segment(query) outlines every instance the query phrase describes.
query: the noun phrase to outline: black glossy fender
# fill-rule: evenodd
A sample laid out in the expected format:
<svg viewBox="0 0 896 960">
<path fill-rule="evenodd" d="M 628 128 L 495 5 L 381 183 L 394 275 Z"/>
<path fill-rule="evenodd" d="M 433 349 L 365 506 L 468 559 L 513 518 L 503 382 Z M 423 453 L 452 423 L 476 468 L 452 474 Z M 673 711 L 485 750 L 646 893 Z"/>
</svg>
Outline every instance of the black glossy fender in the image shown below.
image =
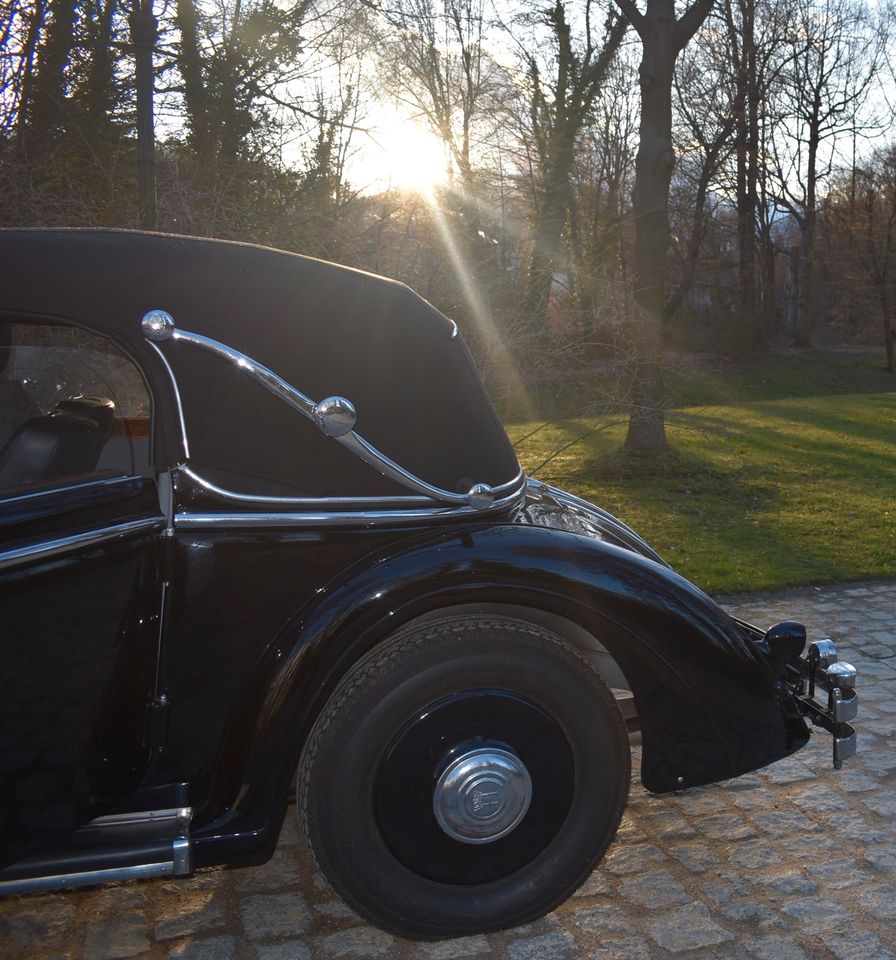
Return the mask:
<svg viewBox="0 0 896 960">
<path fill-rule="evenodd" d="M 305 606 L 269 649 L 238 707 L 240 723 L 230 725 L 215 793 L 242 794 L 225 819 L 203 830 L 208 840 L 235 832 L 234 820 L 256 830 L 272 818 L 271 802 L 283 803 L 307 732 L 337 683 L 352 663 L 401 625 L 434 609 L 473 603 L 503 603 L 547 610 L 581 624 L 606 646 L 631 683 L 641 723 L 643 741 L 642 782 L 649 791 L 662 792 L 730 778 L 772 762 L 800 748 L 808 738 L 808 729 L 787 727 L 772 675 L 741 628 L 706 595 L 668 568 L 618 547 L 564 531 L 515 524 L 434 531 L 399 543 L 394 553 L 378 552 L 347 569 Z"/>
</svg>

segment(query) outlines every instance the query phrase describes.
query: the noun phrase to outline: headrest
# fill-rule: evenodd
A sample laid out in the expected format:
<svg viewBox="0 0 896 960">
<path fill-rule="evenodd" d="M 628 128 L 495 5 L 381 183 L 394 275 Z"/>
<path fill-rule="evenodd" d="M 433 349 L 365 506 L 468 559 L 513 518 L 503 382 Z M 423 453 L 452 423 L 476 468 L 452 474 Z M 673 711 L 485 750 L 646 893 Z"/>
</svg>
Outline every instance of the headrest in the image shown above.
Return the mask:
<svg viewBox="0 0 896 960">
<path fill-rule="evenodd" d="M 100 443 L 104 444 L 112 434 L 116 410 L 114 402 L 106 397 L 77 395 L 57 403 L 50 415 L 54 416 L 59 412 L 63 412 L 76 415 L 95 422 L 99 431 Z"/>
</svg>

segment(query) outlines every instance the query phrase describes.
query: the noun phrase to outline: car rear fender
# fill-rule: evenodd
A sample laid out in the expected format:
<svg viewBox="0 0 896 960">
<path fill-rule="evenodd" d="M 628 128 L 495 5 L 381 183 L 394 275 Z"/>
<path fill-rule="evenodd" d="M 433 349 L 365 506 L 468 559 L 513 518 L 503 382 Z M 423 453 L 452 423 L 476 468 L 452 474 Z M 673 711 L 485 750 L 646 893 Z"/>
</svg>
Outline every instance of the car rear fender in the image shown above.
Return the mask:
<svg viewBox="0 0 896 960">
<path fill-rule="evenodd" d="M 399 627 L 429 613 L 482 604 L 497 604 L 543 611 L 578 625 L 606 648 L 630 684 L 639 716 L 643 741 L 642 782 L 649 791 L 662 792 L 730 778 L 779 759 L 806 743 L 808 731 L 787 729 L 770 669 L 758 657 L 746 632 L 705 594 L 668 568 L 622 548 L 564 531 L 513 524 L 432 532 L 391 553 L 371 555 L 335 579 L 285 627 L 249 683 L 228 732 L 214 793 L 219 799 L 241 791 L 240 803 L 228 804 L 227 819 L 257 823 L 273 798 L 285 798 L 302 746 L 317 715 L 348 668 Z M 221 834 L 223 822 L 206 831 Z"/>
</svg>

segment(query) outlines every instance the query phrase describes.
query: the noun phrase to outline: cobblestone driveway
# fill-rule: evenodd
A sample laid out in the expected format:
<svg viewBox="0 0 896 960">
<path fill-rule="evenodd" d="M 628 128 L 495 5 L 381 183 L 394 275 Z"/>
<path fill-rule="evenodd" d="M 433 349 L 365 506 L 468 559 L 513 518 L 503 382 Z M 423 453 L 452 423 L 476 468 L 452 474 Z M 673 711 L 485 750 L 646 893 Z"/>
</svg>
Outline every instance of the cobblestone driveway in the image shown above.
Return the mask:
<svg viewBox="0 0 896 960">
<path fill-rule="evenodd" d="M 795 590 L 776 595 L 730 598 L 728 608 L 762 626 L 794 616 L 806 621 L 811 639 L 829 633 L 860 671 L 859 755 L 838 772 L 830 766 L 830 737 L 820 731 L 804 751 L 761 772 L 725 784 L 651 798 L 635 779 L 620 833 L 601 866 L 573 898 L 539 923 L 499 934 L 426 944 L 401 941 L 362 923 L 332 893 L 314 870 L 290 816 L 274 859 L 263 867 L 237 871 L 213 870 L 181 882 L 154 881 L 0 901 L 0 958 L 178 959 L 187 960 L 296 960 L 377 957 L 429 960 L 488 957 L 516 960 L 608 960 L 757 958 L 761 960 L 896 960 L 896 583 Z"/>
</svg>

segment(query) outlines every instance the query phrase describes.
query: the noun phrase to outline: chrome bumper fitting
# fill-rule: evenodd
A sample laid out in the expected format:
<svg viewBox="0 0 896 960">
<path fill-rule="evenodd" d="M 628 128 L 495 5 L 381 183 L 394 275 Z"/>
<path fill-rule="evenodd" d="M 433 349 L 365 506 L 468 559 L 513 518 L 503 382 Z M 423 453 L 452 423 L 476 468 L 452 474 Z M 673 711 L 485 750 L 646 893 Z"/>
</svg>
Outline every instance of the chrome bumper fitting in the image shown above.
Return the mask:
<svg viewBox="0 0 896 960">
<path fill-rule="evenodd" d="M 831 733 L 833 740 L 833 765 L 836 770 L 842 768 L 844 761 L 856 754 L 857 743 L 856 732 L 849 722 L 856 718 L 858 711 L 858 697 L 855 689 L 857 674 L 855 666 L 840 660 L 835 643 L 829 637 L 810 644 L 805 658 L 791 661 L 788 667 L 788 682 L 801 710 L 813 723 Z M 826 704 L 818 698 L 826 694 Z"/>
</svg>

